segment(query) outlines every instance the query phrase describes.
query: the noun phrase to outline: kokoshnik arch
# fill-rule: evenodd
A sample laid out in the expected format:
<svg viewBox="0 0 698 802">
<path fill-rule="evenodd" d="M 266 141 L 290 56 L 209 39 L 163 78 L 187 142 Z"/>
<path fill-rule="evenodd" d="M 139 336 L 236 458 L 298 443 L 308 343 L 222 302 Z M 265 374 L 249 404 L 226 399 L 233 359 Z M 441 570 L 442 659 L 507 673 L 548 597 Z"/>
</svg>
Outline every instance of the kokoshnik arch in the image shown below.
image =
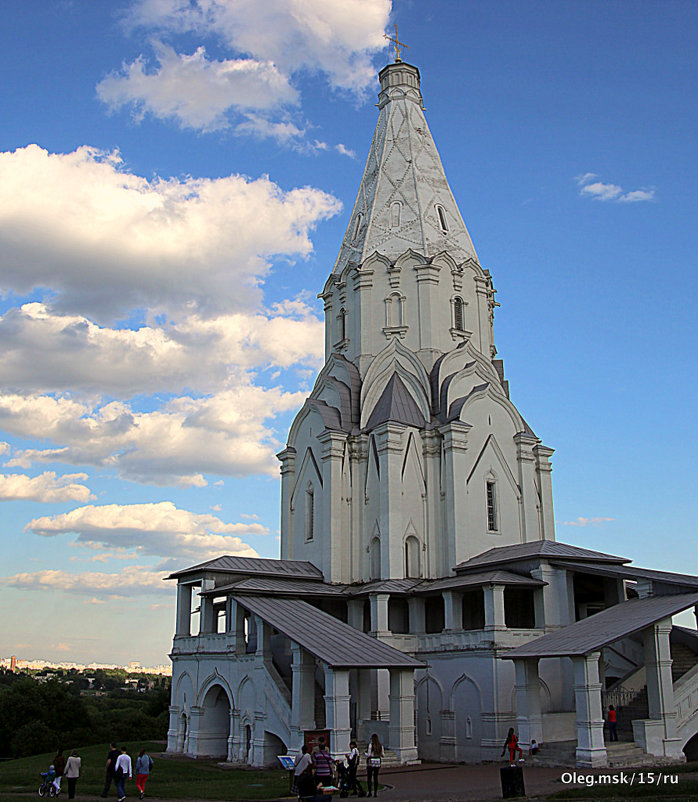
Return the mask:
<svg viewBox="0 0 698 802">
<path fill-rule="evenodd" d="M 513 404 L 494 340 L 495 293 L 490 272 L 482 267 L 448 183 L 424 114 L 418 69 L 399 60 L 380 71 L 379 116 L 364 172 L 337 260 L 320 295 L 325 310 L 325 364 L 291 428 L 281 459 L 281 560 L 222 557 L 173 574 L 179 583 L 168 750 L 261 766 L 274 763 L 278 753 L 297 753 L 308 730 L 328 729 L 332 753 L 343 756 L 353 735 L 362 741 L 377 731 L 393 762 L 410 763 L 420 759 L 474 761 L 497 758 L 509 726 L 517 728 L 524 750 L 536 739 L 553 759 L 566 756 L 584 767 L 622 759 L 604 739 L 602 704 L 624 705 L 625 738 L 651 757 L 678 759 L 694 747 L 698 723 L 698 640 L 692 631 L 671 626 L 671 615 L 698 604 L 698 578 L 631 567 L 628 560 L 555 541 L 550 460 L 553 450 L 542 443 Z M 199 593 L 200 609 L 193 618 L 193 592 Z"/>
</svg>

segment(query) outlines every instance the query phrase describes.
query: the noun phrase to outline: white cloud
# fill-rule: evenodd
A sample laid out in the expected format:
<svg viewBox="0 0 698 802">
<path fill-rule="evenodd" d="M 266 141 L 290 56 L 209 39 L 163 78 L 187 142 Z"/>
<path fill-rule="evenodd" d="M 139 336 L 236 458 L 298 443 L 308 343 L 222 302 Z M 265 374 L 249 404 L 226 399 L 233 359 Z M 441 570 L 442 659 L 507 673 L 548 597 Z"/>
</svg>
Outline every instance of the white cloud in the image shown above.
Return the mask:
<svg viewBox="0 0 698 802">
<path fill-rule="evenodd" d="M 350 158 L 355 159 L 356 155 L 355 151 L 348 149 L 344 144 L 340 143 L 335 146 L 335 150 L 342 155 L 344 155 Z"/>
<path fill-rule="evenodd" d="M 42 570 L 35 572 L 25 572 L 2 578 L 2 582 L 11 587 L 24 590 L 59 592 L 93 596 L 91 603 L 98 603 L 102 597 L 112 598 L 132 596 L 172 594 L 172 585 L 163 581 L 165 574 L 137 566 L 129 566 L 116 573 L 89 572 L 71 573 L 57 569 Z"/>
<path fill-rule="evenodd" d="M 98 96 L 113 109 L 132 103 L 141 117 L 145 112 L 161 118 L 176 118 L 185 127 L 210 131 L 229 126 L 226 110 L 273 110 L 280 106 L 297 105 L 298 93 L 290 84 L 287 76 L 282 75 L 273 63 L 246 58 L 217 61 L 207 59 L 204 47 L 200 47 L 191 55 L 177 53 L 170 47 L 159 42 L 153 42 L 159 68 L 148 73 L 142 56 L 130 64 L 125 64 L 120 73 L 112 73 L 97 85 Z"/>
<path fill-rule="evenodd" d="M 194 563 L 225 554 L 257 558 L 257 552 L 242 540 L 240 535 L 265 535 L 269 531 L 258 523 L 225 523 L 212 514 L 200 514 L 177 508 L 172 502 L 127 505 L 110 504 L 102 506 L 88 505 L 60 515 L 40 517 L 29 522 L 24 529 L 47 538 L 70 533 L 77 535 L 77 543 L 105 549 L 130 549 L 138 556 L 156 556 L 170 560 Z"/>
<path fill-rule="evenodd" d="M 283 74 L 290 75 L 301 70 L 324 73 L 334 87 L 360 92 L 374 80 L 375 74 L 370 55 L 386 47 L 383 36 L 391 11 L 390 0 L 278 0 L 266 0 L 262 3 L 251 0 L 193 0 L 187 3 L 180 0 L 138 0 L 133 4 L 129 17 L 130 25 L 172 34 L 192 32 L 202 36 L 214 36 L 236 52 L 248 54 L 254 59 L 275 64 Z"/>
<path fill-rule="evenodd" d="M 80 483 L 88 478 L 87 474 L 81 473 L 57 476 L 55 472 L 45 472 L 33 478 L 22 474 L 0 474 L 0 501 L 25 500 L 49 503 L 53 502 L 74 501 L 85 502 L 95 498 L 88 487 Z"/>
<path fill-rule="evenodd" d="M 0 373 L 6 386 L 22 392 L 31 391 L 47 392 L 69 390 L 127 398 L 136 394 L 160 392 L 180 392 L 194 387 L 201 393 L 245 381 L 247 369 L 274 366 L 286 368 L 298 363 L 318 368 L 323 358 L 323 324 L 302 301 L 277 304 L 268 312 L 248 313 L 243 312 L 209 318 L 191 314 L 180 323 L 144 326 L 135 330 L 100 327 L 84 315 L 56 314 L 45 304 L 33 302 L 11 310 L 0 317 L 0 338 L 4 344 L 0 356 Z"/>
<path fill-rule="evenodd" d="M 267 389 L 246 384 L 203 398 L 177 397 L 153 412 L 137 412 L 127 404 L 116 401 L 92 408 L 87 402 L 79 403 L 69 398 L 12 394 L 0 395 L 0 427 L 19 437 L 30 438 L 40 435 L 58 446 L 17 450 L 6 466 L 25 468 L 36 462 L 62 462 L 74 465 L 88 464 L 117 470 L 122 477 L 143 483 L 205 486 L 204 473 L 240 476 L 261 472 L 278 477 L 278 465 L 274 456 L 281 444 L 264 422 L 280 413 L 297 409 L 303 401 L 304 393 L 286 393 L 277 388 Z"/>
<path fill-rule="evenodd" d="M 595 517 L 589 518 L 581 516 L 572 521 L 566 521 L 556 522 L 566 526 L 576 526 L 580 527 L 595 526 L 616 520 L 610 517 Z"/>
<path fill-rule="evenodd" d="M 265 176 L 256 180 L 234 174 L 223 178 L 146 179 L 125 170 L 119 156 L 84 146 L 69 154 L 52 154 L 34 144 L 11 152 L 0 153 L 0 289 L 25 294 L 34 288 L 47 287 L 58 293 L 53 306 L 61 311 L 81 312 L 95 319 L 112 319 L 135 308 L 162 309 L 209 316 L 257 307 L 261 298 L 259 285 L 275 256 L 307 256 L 313 248 L 308 235 L 317 223 L 339 212 L 340 202 L 324 192 L 308 187 L 284 192 Z"/>
<path fill-rule="evenodd" d="M 598 176 L 593 173 L 586 173 L 576 177 L 576 181 L 580 189 L 580 196 L 590 198 L 601 201 L 634 202 L 649 201 L 654 199 L 655 195 L 655 190 L 645 188 L 628 192 L 624 192 L 623 188 L 619 185 L 597 181 Z"/>
</svg>

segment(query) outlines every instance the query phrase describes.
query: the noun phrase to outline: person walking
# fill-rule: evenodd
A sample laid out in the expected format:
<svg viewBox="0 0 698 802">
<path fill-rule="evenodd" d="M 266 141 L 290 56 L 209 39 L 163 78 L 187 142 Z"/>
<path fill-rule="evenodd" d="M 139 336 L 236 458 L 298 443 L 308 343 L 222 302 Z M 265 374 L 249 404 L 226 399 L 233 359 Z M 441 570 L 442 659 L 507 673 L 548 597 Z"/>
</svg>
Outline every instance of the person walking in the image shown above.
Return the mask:
<svg viewBox="0 0 698 802">
<path fill-rule="evenodd" d="M 53 760 L 55 774 L 54 785 L 58 794 L 61 790 L 61 780 L 65 770 L 66 760 L 63 754 L 63 750 L 59 748 L 56 755 Z"/>
<path fill-rule="evenodd" d="M 122 745 L 120 754 L 116 761 L 115 768 L 115 781 L 117 792 L 118 802 L 122 802 L 126 799 L 125 792 L 125 787 L 126 779 L 132 779 L 132 764 L 130 756 L 127 753 L 126 747 Z"/>
<path fill-rule="evenodd" d="M 518 745 L 518 739 L 515 733 L 514 728 L 510 728 L 503 748 L 502 755 L 503 757 L 507 749 L 509 750 L 510 758 L 510 766 L 515 766 L 515 759 L 514 755 L 518 750 L 519 756 L 519 762 L 523 763 L 524 761 L 522 749 Z"/>
<path fill-rule="evenodd" d="M 615 709 L 613 705 L 609 705 L 607 718 L 609 727 L 609 737 L 610 741 L 618 741 L 617 728 L 617 714 Z"/>
<path fill-rule="evenodd" d="M 109 790 L 113 781 L 115 780 L 115 774 L 116 762 L 120 754 L 120 752 L 115 743 L 111 742 L 110 745 L 110 751 L 108 752 L 105 770 L 105 784 L 101 796 L 103 798 L 107 798 Z"/>
<path fill-rule="evenodd" d="M 136 784 L 141 800 L 145 795 L 145 786 L 153 766 L 153 761 L 145 749 L 141 749 L 138 756 L 135 769 L 136 773 Z"/>
<path fill-rule="evenodd" d="M 79 777 L 81 765 L 81 759 L 78 755 L 77 750 L 73 750 L 71 754 L 66 761 L 64 773 L 67 779 L 68 785 L 68 798 L 72 800 L 75 798 L 75 793 L 77 781 Z"/>
<path fill-rule="evenodd" d="M 297 788 L 298 782 L 298 778 L 307 771 L 312 768 L 313 763 L 306 744 L 301 745 L 301 751 L 294 761 L 294 787 Z"/>
<path fill-rule="evenodd" d="M 352 795 L 357 795 L 357 772 L 360 759 L 360 754 L 355 740 L 350 740 L 350 752 L 346 754 L 348 768 L 347 791 L 351 791 Z"/>
<path fill-rule="evenodd" d="M 324 738 L 320 738 L 318 748 L 312 755 L 313 762 L 315 769 L 315 777 L 324 787 L 331 786 L 334 780 L 334 766 L 335 762 L 326 748 Z"/>
<path fill-rule="evenodd" d="M 367 774 L 368 796 L 371 797 L 371 789 L 373 781 L 373 796 L 377 798 L 378 782 L 378 776 L 383 755 L 383 748 L 377 734 L 373 733 L 367 751 Z"/>
</svg>

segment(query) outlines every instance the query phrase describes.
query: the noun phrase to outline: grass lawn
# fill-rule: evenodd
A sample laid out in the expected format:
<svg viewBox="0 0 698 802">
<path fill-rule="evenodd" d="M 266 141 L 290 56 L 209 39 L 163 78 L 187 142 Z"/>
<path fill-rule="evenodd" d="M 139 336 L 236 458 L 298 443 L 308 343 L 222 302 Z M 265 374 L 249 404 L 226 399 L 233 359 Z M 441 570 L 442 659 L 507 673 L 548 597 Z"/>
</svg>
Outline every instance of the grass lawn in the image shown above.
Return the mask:
<svg viewBox="0 0 698 802">
<path fill-rule="evenodd" d="M 288 795 L 288 773 L 282 770 L 256 770 L 221 768 L 214 761 L 194 760 L 159 756 L 164 748 L 164 743 L 127 742 L 126 745 L 135 767 L 135 758 L 144 746 L 154 759 L 154 767 L 146 787 L 146 799 L 268 800 Z M 54 753 L 0 762 L 0 798 L 3 802 L 26 801 L 26 793 L 35 794 L 41 782 L 40 773 L 48 769 Z M 77 749 L 82 761 L 81 772 L 76 791 L 76 800 L 98 797 L 103 790 L 106 758 L 109 748 L 106 744 Z M 132 800 L 139 799 L 134 779 L 126 782 L 126 795 Z M 60 799 L 67 799 L 67 782 L 64 777 Z M 113 783 L 109 799 L 115 802 L 116 794 Z"/>
</svg>

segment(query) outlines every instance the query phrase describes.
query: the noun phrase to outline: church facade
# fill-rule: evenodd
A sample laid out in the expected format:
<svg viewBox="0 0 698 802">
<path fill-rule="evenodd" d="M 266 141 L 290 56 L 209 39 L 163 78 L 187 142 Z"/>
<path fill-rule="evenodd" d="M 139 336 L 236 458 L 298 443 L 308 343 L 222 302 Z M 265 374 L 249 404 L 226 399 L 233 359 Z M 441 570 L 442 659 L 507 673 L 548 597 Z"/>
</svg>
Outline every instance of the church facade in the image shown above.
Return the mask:
<svg viewBox="0 0 698 802">
<path fill-rule="evenodd" d="M 633 568 L 626 559 L 556 542 L 549 449 L 533 432 L 513 403 L 494 341 L 495 291 L 490 273 L 481 266 L 447 180 L 424 114 L 418 69 L 399 60 L 381 70 L 378 121 L 354 208 L 335 264 L 321 293 L 325 314 L 325 365 L 291 428 L 281 461 L 281 560 L 223 557 L 176 573 L 178 596 L 168 750 L 257 765 L 273 764 L 276 754 L 296 753 L 307 734 L 326 730 L 334 754 L 347 753 L 351 735 L 365 741 L 374 731 L 387 746 L 390 761 L 477 761 L 498 758 L 508 727 L 517 729 L 524 749 L 534 740 L 550 749 L 571 745 L 578 765 L 606 765 L 610 753 L 603 732 L 603 706 L 614 703 L 635 712 L 627 739 L 642 753 L 663 759 L 679 759 L 698 730 L 698 642 L 693 631 L 670 626 L 673 613 L 698 605 L 698 578 Z"/>
</svg>

